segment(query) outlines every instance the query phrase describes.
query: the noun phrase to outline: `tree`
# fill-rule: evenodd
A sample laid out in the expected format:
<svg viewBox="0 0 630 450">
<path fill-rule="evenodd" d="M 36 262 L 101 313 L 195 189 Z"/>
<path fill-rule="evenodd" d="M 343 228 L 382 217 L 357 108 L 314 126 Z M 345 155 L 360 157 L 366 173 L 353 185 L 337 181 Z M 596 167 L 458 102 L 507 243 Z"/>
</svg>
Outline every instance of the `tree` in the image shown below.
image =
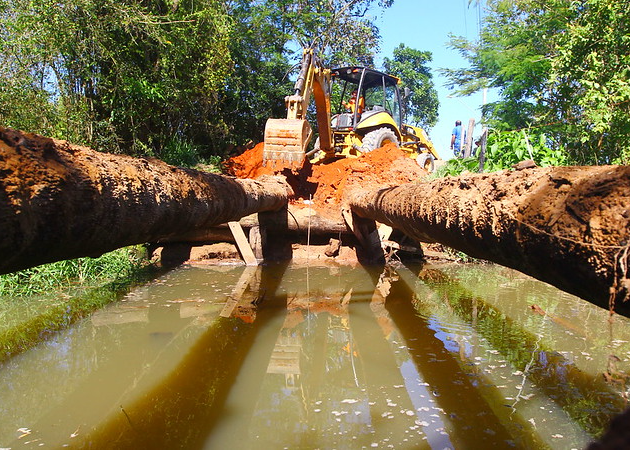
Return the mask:
<svg viewBox="0 0 630 450">
<path fill-rule="evenodd" d="M 293 84 L 287 77 L 292 68 L 289 58 L 288 42 L 292 39 L 290 35 L 283 31 L 274 18 L 271 6 L 246 0 L 235 0 L 226 3 L 232 22 L 229 43 L 229 52 L 234 62 L 233 66 L 218 97 L 220 111 L 219 116 L 224 123 L 225 131 L 223 141 L 228 148 L 238 147 L 250 140 L 259 141 L 263 139 L 265 123 L 268 118 L 286 116 L 286 108 L 283 98 L 290 92 Z"/>
<path fill-rule="evenodd" d="M 290 91 L 289 73 L 296 60 L 296 46 L 315 44 L 328 61 L 371 61 L 378 46 L 378 31 L 366 14 L 372 5 L 389 6 L 393 0 L 360 0 L 320 2 L 297 1 L 197 0 L 165 1 L 68 0 L 62 4 L 48 0 L 0 2 L 0 65 L 0 120 L 3 124 L 118 152 L 167 158 L 184 153 L 200 156 L 220 154 L 251 139 L 261 139 L 266 118 L 280 116 L 284 111 L 283 99 Z"/>
<path fill-rule="evenodd" d="M 22 1 L 4 3 L 2 33 L 6 38 L 2 43 L 0 62 L 10 69 L 2 79 L 3 83 L 29 91 L 40 92 L 39 100 L 54 110 L 58 123 L 54 124 L 55 134 L 75 141 L 131 153 L 158 154 L 170 139 L 179 133 L 198 141 L 214 137 L 215 128 L 212 116 L 216 93 L 228 72 L 231 62 L 227 48 L 228 16 L 218 0 L 183 1 L 172 4 L 163 1 L 133 2 L 71 0 L 62 4 L 48 0 Z M 7 124 L 22 127 L 20 116 L 12 109 L 3 114 Z M 47 126 L 46 117 L 39 115 L 39 126 L 30 129 L 38 131 Z"/>
<path fill-rule="evenodd" d="M 394 0 L 336 0 L 322 1 L 300 0 L 266 0 L 270 13 L 270 18 L 278 25 L 278 29 L 285 33 L 300 47 L 316 47 L 323 57 L 327 66 L 333 66 L 343 64 L 354 64 L 373 65 L 374 55 L 378 48 L 380 36 L 377 28 L 368 14 L 371 7 L 376 5 L 382 8 L 390 7 Z"/>
<path fill-rule="evenodd" d="M 566 151 L 571 161 L 581 163 L 606 163 L 628 161 L 627 151 L 630 135 L 628 120 L 630 85 L 627 74 L 630 26 L 626 2 L 608 2 L 600 0 L 585 0 L 577 2 L 568 0 L 489 0 L 487 4 L 487 17 L 479 41 L 474 43 L 458 37 L 452 37 L 451 46 L 459 51 L 468 61 L 469 67 L 445 71 L 451 86 L 464 95 L 488 87 L 497 88 L 501 96 L 499 101 L 487 106 L 484 112 L 491 126 L 501 130 L 516 130 L 528 127 L 540 128 L 548 137 L 552 147 Z"/>
<path fill-rule="evenodd" d="M 424 128 L 430 128 L 437 122 L 439 101 L 434 85 L 431 72 L 427 64 L 433 59 L 430 52 L 416 50 L 401 44 L 393 52 L 393 59 L 385 58 L 383 63 L 385 71 L 400 78 L 402 89 L 409 88 L 411 92 L 411 96 L 407 98 L 406 106 L 407 120 Z"/>
<path fill-rule="evenodd" d="M 562 107 L 564 123 L 572 125 L 572 141 L 568 143 L 571 151 L 580 160 L 607 163 L 630 163 L 630 15 L 628 11 L 628 2 L 613 2 L 598 0 L 589 0 L 582 2 L 571 2 L 571 10 L 576 19 L 568 24 L 566 32 L 558 36 L 556 53 L 551 63 L 550 83 L 552 87 L 552 93 L 564 100 Z"/>
</svg>

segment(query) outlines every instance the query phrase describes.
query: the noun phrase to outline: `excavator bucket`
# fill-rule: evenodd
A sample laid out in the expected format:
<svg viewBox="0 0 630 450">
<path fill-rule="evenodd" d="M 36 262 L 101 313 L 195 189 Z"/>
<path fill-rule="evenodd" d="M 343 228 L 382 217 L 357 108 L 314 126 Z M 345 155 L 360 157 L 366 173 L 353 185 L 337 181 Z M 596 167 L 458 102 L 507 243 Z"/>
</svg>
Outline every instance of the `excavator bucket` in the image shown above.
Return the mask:
<svg viewBox="0 0 630 450">
<path fill-rule="evenodd" d="M 305 158 L 306 148 L 310 140 L 312 132 L 310 125 L 306 120 L 298 119 L 268 119 L 265 129 L 264 141 L 263 162 L 264 166 L 270 163 L 272 167 L 277 164 L 286 167 L 300 167 Z"/>
</svg>

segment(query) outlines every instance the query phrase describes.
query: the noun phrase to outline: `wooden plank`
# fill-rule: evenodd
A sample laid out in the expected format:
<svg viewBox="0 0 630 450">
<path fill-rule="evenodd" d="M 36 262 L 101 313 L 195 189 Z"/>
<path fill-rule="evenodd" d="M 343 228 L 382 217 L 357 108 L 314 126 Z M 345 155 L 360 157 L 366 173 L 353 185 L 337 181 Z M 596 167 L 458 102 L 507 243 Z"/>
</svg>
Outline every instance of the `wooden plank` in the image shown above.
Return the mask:
<svg viewBox="0 0 630 450">
<path fill-rule="evenodd" d="M 380 240 L 380 241 L 384 241 L 389 240 L 390 237 L 394 229 L 390 226 L 377 222 L 378 236 Z"/>
<path fill-rule="evenodd" d="M 238 248 L 247 266 L 258 266 L 258 261 L 255 256 L 241 226 L 239 222 L 235 221 L 230 221 L 228 225 L 236 242 Z"/>
</svg>

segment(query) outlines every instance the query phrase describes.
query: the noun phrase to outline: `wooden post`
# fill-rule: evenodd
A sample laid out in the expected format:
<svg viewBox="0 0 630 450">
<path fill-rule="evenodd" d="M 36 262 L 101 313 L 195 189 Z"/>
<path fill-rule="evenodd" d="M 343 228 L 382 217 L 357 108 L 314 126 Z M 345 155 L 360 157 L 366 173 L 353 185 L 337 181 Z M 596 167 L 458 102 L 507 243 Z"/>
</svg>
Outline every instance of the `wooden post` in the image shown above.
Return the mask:
<svg viewBox="0 0 630 450">
<path fill-rule="evenodd" d="M 472 118 L 469 121 L 468 128 L 466 136 L 463 157 L 466 158 L 470 157 L 472 153 L 473 134 L 474 132 L 475 120 L 476 119 Z"/>
<path fill-rule="evenodd" d="M 361 261 L 370 264 L 381 264 L 385 262 L 384 254 L 378 229 L 374 220 L 360 217 L 350 211 L 343 209 L 342 214 L 348 226 L 353 232 L 359 242 L 359 246 L 357 249 L 357 258 Z"/>
<path fill-rule="evenodd" d="M 228 225 L 233 235 L 240 253 L 244 260 L 247 266 L 254 266 L 258 265 L 258 261 L 255 256 L 239 222 L 231 221 Z"/>
<path fill-rule="evenodd" d="M 487 127 L 484 127 L 480 138 L 480 142 L 479 163 L 479 168 L 478 172 L 481 173 L 483 172 L 485 161 L 485 154 L 487 145 L 488 129 Z"/>
</svg>

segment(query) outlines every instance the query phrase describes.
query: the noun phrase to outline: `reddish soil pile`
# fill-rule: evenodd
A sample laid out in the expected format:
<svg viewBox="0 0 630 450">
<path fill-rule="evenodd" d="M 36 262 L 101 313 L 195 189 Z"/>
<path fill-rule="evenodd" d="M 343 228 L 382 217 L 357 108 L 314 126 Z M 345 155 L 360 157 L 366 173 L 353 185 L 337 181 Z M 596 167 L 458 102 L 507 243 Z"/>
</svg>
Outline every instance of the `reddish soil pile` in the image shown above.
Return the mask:
<svg viewBox="0 0 630 450">
<path fill-rule="evenodd" d="M 341 159 L 327 164 L 312 165 L 307 162 L 296 173 L 287 168 L 275 172 L 285 176 L 295 191 L 296 197 L 295 203 L 301 203 L 300 199 L 312 201 L 316 209 L 323 213 L 339 214 L 339 205 L 346 189 L 358 184 L 366 189 L 398 185 L 413 182 L 425 176 L 426 172 L 413 159 L 408 157 L 405 152 L 391 143 L 383 147 L 358 157 Z M 239 178 L 257 178 L 263 175 L 271 175 L 275 171 L 271 167 L 262 165 L 263 143 L 260 143 L 253 148 L 236 157 L 230 159 L 224 164 L 228 173 Z"/>
<path fill-rule="evenodd" d="M 264 143 L 259 143 L 254 147 L 237 156 L 231 158 L 224 162 L 224 167 L 228 173 L 239 178 L 247 178 L 254 179 L 264 175 L 273 175 L 273 168 L 262 166 L 263 158 Z"/>
</svg>

